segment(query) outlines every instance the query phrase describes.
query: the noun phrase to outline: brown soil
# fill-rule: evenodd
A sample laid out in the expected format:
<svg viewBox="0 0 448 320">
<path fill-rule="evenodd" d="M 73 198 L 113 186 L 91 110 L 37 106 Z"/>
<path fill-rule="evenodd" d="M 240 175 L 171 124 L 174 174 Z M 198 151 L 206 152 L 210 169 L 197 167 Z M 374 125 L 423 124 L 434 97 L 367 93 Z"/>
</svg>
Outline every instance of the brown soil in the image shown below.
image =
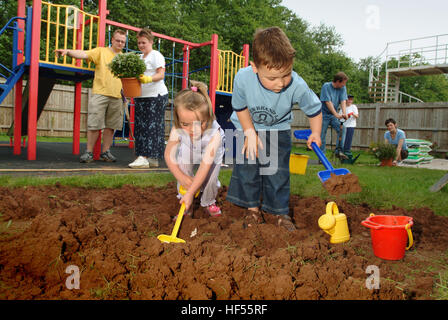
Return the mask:
<svg viewBox="0 0 448 320">
<path fill-rule="evenodd" d="M 218 200 L 224 214 L 221 218 L 210 218 L 200 209 L 196 209 L 193 217 L 184 217 L 178 237 L 186 240 L 186 244 L 163 244 L 157 238 L 157 234 L 171 234 L 173 226 L 171 219 L 180 210 L 173 183 L 163 188 L 141 188 L 127 186 L 117 189 L 85 189 L 58 185 L 49 187 L 0 188 L 0 299 L 431 299 L 439 271 L 444 271 L 448 262 L 448 218 L 436 216 L 427 207 L 408 211 L 396 207 L 382 212 L 366 205 L 354 206 L 342 200 L 336 200 L 339 210 L 347 215 L 351 238 L 349 242 L 334 245 L 329 243 L 329 236 L 318 228 L 317 219 L 325 213 L 326 199 L 291 197 L 291 213 L 299 230 L 289 233 L 270 219 L 265 224 L 247 227 L 242 217 L 244 210 L 225 201 L 226 187 L 221 188 Z M 379 214 L 406 215 L 414 218 L 413 232 L 415 243 L 401 261 L 386 261 L 374 256 L 371 247 L 370 230 L 359 224 L 372 212 Z M 365 284 L 368 277 L 366 270 L 369 265 L 378 266 L 380 271 L 380 289 L 368 290 Z M 80 273 L 80 289 L 69 290 L 65 285 L 69 274 L 65 272 L 69 265 L 79 266 Z"/>
<path fill-rule="evenodd" d="M 342 175 L 336 175 L 331 172 L 330 178 L 323 183 L 324 187 L 330 195 L 338 196 L 344 194 L 361 192 L 362 190 L 361 186 L 360 186 L 358 177 L 354 174 L 350 173 Z"/>
</svg>

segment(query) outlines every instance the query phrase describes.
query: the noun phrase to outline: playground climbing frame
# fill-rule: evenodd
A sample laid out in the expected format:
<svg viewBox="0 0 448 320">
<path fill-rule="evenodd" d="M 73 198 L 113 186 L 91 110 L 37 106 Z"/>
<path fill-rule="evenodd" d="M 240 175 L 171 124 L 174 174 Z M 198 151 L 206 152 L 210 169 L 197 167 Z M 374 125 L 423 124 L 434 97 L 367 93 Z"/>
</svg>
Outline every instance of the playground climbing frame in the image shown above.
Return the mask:
<svg viewBox="0 0 448 320">
<path fill-rule="evenodd" d="M 19 65 L 28 60 L 26 71 L 29 75 L 29 92 L 27 121 L 28 131 L 28 160 L 36 160 L 36 138 L 38 114 L 37 110 L 39 86 L 39 77 L 42 71 L 55 78 L 75 81 L 75 95 L 73 129 L 73 154 L 79 154 L 81 98 L 82 81 L 93 77 L 94 69 L 93 65 L 85 61 L 66 57 L 58 57 L 54 54 L 54 50 L 63 48 L 70 49 L 87 50 L 100 46 L 105 46 L 106 32 L 106 27 L 117 27 L 130 32 L 139 32 L 139 28 L 107 19 L 107 0 L 98 0 L 98 14 L 91 14 L 83 11 L 83 0 L 80 0 L 80 9 L 73 5 L 58 5 L 39 0 L 32 0 L 32 7 L 26 8 L 26 0 L 17 0 L 17 12 L 19 32 L 13 48 L 14 55 L 13 60 Z M 183 56 L 181 60 L 173 59 L 172 63 L 182 61 L 182 88 L 187 87 L 190 73 L 189 66 L 191 52 L 195 49 L 210 46 L 209 85 L 209 93 L 214 109 L 216 98 L 217 88 L 219 94 L 231 94 L 233 87 L 233 78 L 239 68 L 248 65 L 249 53 L 248 45 L 244 46 L 242 55 L 237 55 L 224 51 L 218 50 L 218 34 L 211 34 L 211 40 L 201 43 L 196 43 L 153 32 L 156 38 L 167 40 L 183 46 Z M 21 151 L 21 138 L 23 74 L 15 83 L 14 142 L 14 154 L 18 155 Z M 98 158 L 101 143 L 99 137 L 94 153 Z M 27 25 L 31 25 L 28 32 L 29 41 L 25 41 L 25 20 Z"/>
</svg>

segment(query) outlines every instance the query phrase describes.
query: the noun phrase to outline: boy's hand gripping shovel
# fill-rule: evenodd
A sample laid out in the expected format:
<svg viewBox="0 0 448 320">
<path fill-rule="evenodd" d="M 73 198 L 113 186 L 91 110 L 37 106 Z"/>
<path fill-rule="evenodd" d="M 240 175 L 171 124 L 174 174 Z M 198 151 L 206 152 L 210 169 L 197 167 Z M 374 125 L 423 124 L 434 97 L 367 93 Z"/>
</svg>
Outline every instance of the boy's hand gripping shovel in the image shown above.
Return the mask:
<svg viewBox="0 0 448 320">
<path fill-rule="evenodd" d="M 329 179 L 331 176 L 331 174 L 338 175 L 345 175 L 351 172 L 347 169 L 343 168 L 339 168 L 335 169 L 333 167 L 329 161 L 321 150 L 314 141 L 311 145 L 313 150 L 327 170 L 318 172 L 318 176 L 322 183 Z M 307 140 L 311 132 L 310 128 L 305 130 L 294 130 L 294 136 L 298 139 Z"/>
<path fill-rule="evenodd" d="M 162 242 L 169 243 L 185 243 L 185 240 L 178 238 L 177 235 L 185 210 L 185 205 L 183 202 L 182 204 L 178 214 L 174 227 L 172 231 L 171 235 L 167 235 L 163 234 L 158 236 L 157 238 Z M 183 187 L 184 186 L 180 186 L 179 191 L 182 195 L 185 195 L 186 191 Z M 195 198 L 199 195 L 200 189 L 195 193 Z"/>
</svg>

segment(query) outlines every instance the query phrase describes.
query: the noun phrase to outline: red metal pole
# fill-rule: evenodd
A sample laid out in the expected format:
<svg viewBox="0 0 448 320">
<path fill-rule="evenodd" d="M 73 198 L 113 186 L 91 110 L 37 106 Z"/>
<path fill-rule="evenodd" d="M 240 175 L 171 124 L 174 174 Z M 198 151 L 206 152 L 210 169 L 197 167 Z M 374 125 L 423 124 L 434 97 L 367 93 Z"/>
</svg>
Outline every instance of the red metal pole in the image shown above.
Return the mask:
<svg viewBox="0 0 448 320">
<path fill-rule="evenodd" d="M 83 82 L 76 82 L 75 85 L 74 111 L 73 128 L 73 130 L 72 154 L 77 155 L 80 153 L 80 123 L 81 105 L 82 83 Z"/>
<path fill-rule="evenodd" d="M 41 25 L 41 13 L 42 5 L 41 0 L 33 0 L 32 28 L 31 41 L 32 44 L 29 77 L 29 94 L 28 117 L 28 160 L 36 160 L 36 145 L 37 123 L 37 115 L 38 93 L 39 69 L 40 39 Z"/>
<path fill-rule="evenodd" d="M 23 80 L 23 75 L 17 82 L 15 86 L 15 100 L 14 123 L 14 142 L 13 155 L 21 155 L 21 140 L 22 118 L 22 102 Z"/>
<path fill-rule="evenodd" d="M 74 103 L 73 133 L 72 154 L 77 155 L 80 153 L 80 133 L 81 103 L 82 87 L 82 83 L 80 80 L 79 82 L 75 82 Z M 81 47 L 82 41 L 81 39 L 83 35 L 83 26 L 81 22 L 82 16 L 80 12 L 77 21 L 78 21 L 76 37 L 76 50 L 82 50 L 83 48 Z M 76 66 L 81 66 L 81 60 L 76 60 Z M 81 0 L 80 9 L 83 10 L 83 0 Z"/>
<path fill-rule="evenodd" d="M 249 64 L 249 44 L 244 44 L 243 47 L 243 55 L 245 58 L 244 68 L 245 66 L 246 68 Z"/>
<path fill-rule="evenodd" d="M 98 0 L 98 13 L 99 17 L 98 36 L 98 46 L 100 47 L 104 47 L 105 45 L 106 31 L 106 18 L 108 13 L 107 8 L 107 0 Z M 97 160 L 99 159 L 101 151 L 101 144 L 102 136 L 101 131 L 100 131 L 96 142 L 93 151 L 94 159 Z"/>
<path fill-rule="evenodd" d="M 211 41 L 206 42 L 202 43 L 195 43 L 172 37 L 162 34 L 153 31 L 152 33 L 155 37 L 171 41 L 182 44 L 187 45 L 192 49 L 198 48 L 206 46 L 211 45 Z M 142 29 L 137 27 L 136 27 L 106 19 L 106 24 L 109 25 L 115 26 L 122 29 L 127 30 L 138 32 Z"/>
<path fill-rule="evenodd" d="M 14 140 L 13 155 L 21 155 L 21 140 L 22 118 L 22 101 L 23 79 L 23 75 L 17 82 L 15 86 L 15 97 L 14 101 L 15 105 L 14 114 Z M 19 52 L 17 55 L 17 64 L 23 63 L 24 51 L 24 31 L 25 25 L 23 20 L 18 20 L 18 28 L 22 30 L 22 31 L 18 33 L 18 48 Z M 25 17 L 26 13 L 26 0 L 18 0 L 17 7 L 17 17 Z"/>
<path fill-rule="evenodd" d="M 210 76 L 209 95 L 212 103 L 213 111 L 214 112 L 215 112 L 216 90 L 218 83 L 219 62 L 218 53 L 218 35 L 216 34 L 212 34 L 211 54 L 210 69 Z"/>
<path fill-rule="evenodd" d="M 106 28 L 106 18 L 108 13 L 107 8 L 107 0 L 98 0 L 98 13 L 99 17 L 98 38 L 98 46 L 101 47 L 105 46 Z"/>
<path fill-rule="evenodd" d="M 13 143 L 14 141 L 13 154 L 16 155 L 21 155 L 21 140 L 22 118 L 22 102 L 23 80 L 23 76 L 17 82 L 15 86 L 15 100 L 14 123 L 14 136 Z"/>
<path fill-rule="evenodd" d="M 183 61 L 182 80 L 182 89 L 184 89 L 188 87 L 189 69 L 189 65 L 190 49 L 188 45 L 184 45 L 183 52 Z"/>
</svg>

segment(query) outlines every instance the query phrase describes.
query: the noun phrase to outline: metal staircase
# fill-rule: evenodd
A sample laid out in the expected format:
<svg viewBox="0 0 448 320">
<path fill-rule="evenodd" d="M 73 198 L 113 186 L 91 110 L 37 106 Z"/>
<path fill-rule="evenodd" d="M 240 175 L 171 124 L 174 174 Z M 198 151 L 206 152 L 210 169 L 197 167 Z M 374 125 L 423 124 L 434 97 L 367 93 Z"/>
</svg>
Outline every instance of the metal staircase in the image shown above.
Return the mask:
<svg viewBox="0 0 448 320">
<path fill-rule="evenodd" d="M 384 73 L 383 74 L 379 73 L 375 75 L 371 71 L 371 77 L 369 80 L 369 86 L 368 90 L 369 96 L 373 101 L 374 103 L 381 102 L 423 102 L 422 100 L 416 97 L 406 93 L 399 90 L 399 78 L 391 74 L 389 74 L 387 90 L 386 87 L 386 77 Z"/>
<path fill-rule="evenodd" d="M 371 99 L 375 102 L 423 102 L 422 100 L 408 93 L 400 91 L 400 78 L 404 77 L 430 75 L 448 74 L 448 34 L 443 34 L 434 36 L 419 38 L 387 43 L 386 47 L 383 51 L 374 61 L 381 62 L 375 66 L 370 67 L 368 92 Z"/>
</svg>

